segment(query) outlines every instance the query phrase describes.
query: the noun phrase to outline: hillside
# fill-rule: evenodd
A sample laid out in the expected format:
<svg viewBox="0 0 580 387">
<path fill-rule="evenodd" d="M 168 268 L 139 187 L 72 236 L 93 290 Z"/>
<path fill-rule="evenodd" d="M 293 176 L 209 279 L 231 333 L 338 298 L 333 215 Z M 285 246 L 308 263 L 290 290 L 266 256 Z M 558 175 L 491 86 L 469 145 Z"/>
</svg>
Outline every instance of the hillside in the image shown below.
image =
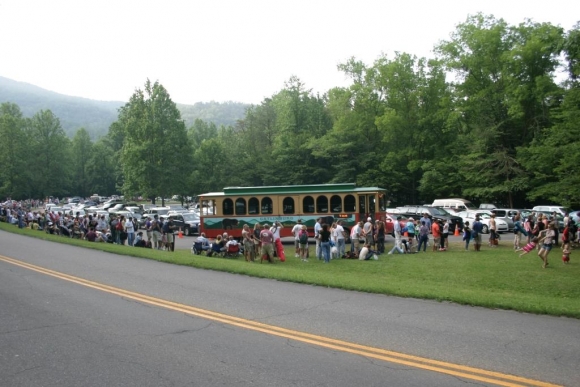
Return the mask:
<svg viewBox="0 0 580 387">
<path fill-rule="evenodd" d="M 50 110 L 60 119 L 61 125 L 67 134 L 72 137 L 79 128 L 83 127 L 90 133 L 91 137 L 95 139 L 106 134 L 111 123 L 117 119 L 117 112 L 119 107 L 123 106 L 126 102 L 116 101 L 98 101 L 85 98 L 69 96 L 50 91 L 30 84 L 16 81 L 0 76 L 0 103 L 11 102 L 19 106 L 24 116 L 30 117 L 42 110 Z M 197 119 L 201 119 L 207 122 L 214 122 L 217 126 L 224 125 L 234 125 L 236 121 L 244 117 L 245 111 L 250 105 L 232 102 L 221 103 L 217 102 L 199 102 L 193 105 L 176 104 L 188 128 Z"/>
</svg>

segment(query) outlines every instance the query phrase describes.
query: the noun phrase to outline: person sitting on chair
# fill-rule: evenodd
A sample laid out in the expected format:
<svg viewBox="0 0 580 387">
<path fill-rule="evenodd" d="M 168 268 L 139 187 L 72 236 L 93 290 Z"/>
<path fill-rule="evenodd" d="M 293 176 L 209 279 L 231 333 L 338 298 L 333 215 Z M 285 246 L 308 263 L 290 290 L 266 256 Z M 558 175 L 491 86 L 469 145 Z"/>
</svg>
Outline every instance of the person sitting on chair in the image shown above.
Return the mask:
<svg viewBox="0 0 580 387">
<path fill-rule="evenodd" d="M 229 239 L 227 243 L 226 244 L 226 249 L 230 247 L 231 246 L 237 246 L 238 244 L 237 240 L 235 240 L 233 236 L 229 236 Z"/>
</svg>

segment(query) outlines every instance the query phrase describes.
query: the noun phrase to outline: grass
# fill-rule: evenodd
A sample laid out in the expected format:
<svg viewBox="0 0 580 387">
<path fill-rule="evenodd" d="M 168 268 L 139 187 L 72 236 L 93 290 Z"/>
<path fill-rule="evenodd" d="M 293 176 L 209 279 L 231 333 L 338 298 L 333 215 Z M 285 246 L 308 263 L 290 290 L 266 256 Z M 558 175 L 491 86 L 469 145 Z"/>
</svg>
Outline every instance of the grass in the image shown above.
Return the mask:
<svg viewBox="0 0 580 387">
<path fill-rule="evenodd" d="M 293 246 L 285 246 L 287 262 L 274 264 L 247 263 L 243 258 L 212 258 L 192 255 L 189 250 L 179 250 L 173 253 L 162 251 L 75 240 L 0 223 L 0 229 L 37 238 L 115 253 L 176 264 L 285 281 L 405 297 L 429 299 L 490 308 L 509 309 L 523 312 L 580 318 L 580 255 L 571 254 L 571 264 L 564 265 L 561 260 L 561 250 L 555 247 L 550 254 L 550 265 L 543 270 L 541 261 L 533 252 L 521 258 L 513 250 L 510 238 L 506 235 L 498 248 L 492 249 L 485 247 L 478 253 L 472 250 L 466 252 L 459 243 L 452 243 L 448 252 L 431 252 L 408 255 L 381 255 L 378 261 L 334 260 L 328 265 L 311 258 L 309 263 L 304 263 L 294 257 Z"/>
</svg>

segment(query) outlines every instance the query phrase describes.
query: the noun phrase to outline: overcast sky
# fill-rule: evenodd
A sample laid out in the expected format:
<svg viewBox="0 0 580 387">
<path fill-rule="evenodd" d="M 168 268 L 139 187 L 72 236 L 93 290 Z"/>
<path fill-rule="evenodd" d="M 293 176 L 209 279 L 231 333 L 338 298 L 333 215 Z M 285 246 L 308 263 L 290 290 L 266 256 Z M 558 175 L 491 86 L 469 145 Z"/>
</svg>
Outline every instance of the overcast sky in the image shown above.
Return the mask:
<svg viewBox="0 0 580 387">
<path fill-rule="evenodd" d="M 346 86 L 348 81 L 336 66 L 353 56 L 369 65 L 383 52 L 392 57 L 395 51 L 407 52 L 422 57 L 433 57 L 432 50 L 437 42 L 448 37 L 458 23 L 464 22 L 468 15 L 483 12 L 517 25 L 528 17 L 537 22 L 549 22 L 569 30 L 580 18 L 580 1 L 562 0 L 556 2 L 508 0 L 497 1 L 443 0 L 436 1 L 340 0 L 166 0 L 162 1 L 136 0 L 0 0 L 0 76 L 32 84 L 64 94 L 94 99 L 127 101 L 136 88 L 142 88 L 147 78 L 159 81 L 169 92 L 174 102 L 191 104 L 211 101 L 257 103 L 281 90 L 289 77 L 296 74 L 312 91 L 323 93 L 335 86 Z"/>
</svg>

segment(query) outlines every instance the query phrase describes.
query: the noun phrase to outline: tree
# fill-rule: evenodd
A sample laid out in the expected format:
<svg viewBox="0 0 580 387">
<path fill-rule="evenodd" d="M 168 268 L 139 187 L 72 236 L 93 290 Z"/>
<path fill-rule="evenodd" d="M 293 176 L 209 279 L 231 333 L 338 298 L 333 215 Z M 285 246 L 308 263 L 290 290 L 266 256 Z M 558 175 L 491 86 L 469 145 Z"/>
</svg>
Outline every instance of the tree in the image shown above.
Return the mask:
<svg viewBox="0 0 580 387">
<path fill-rule="evenodd" d="M 133 196 L 139 194 L 152 198 L 159 196 L 165 198 L 175 192 L 182 192 L 186 191 L 187 178 L 192 170 L 192 151 L 184 123 L 176 106 L 163 86 L 156 81 L 153 85 L 148 79 L 143 90 L 136 90 L 127 104 L 120 109 L 118 121 L 111 126 L 124 135 L 124 140 L 120 154 L 120 158 L 124 180 L 121 191 L 127 196 Z"/>
<path fill-rule="evenodd" d="M 92 156 L 92 152 L 93 144 L 87 131 L 83 127 L 76 132 L 76 133 L 72 141 L 72 155 L 73 177 L 72 187 L 75 194 L 84 197 L 88 197 L 91 193 L 89 183 L 88 166 Z"/>
<path fill-rule="evenodd" d="M 29 163 L 35 167 L 30 169 L 30 176 L 31 192 L 33 192 L 33 197 L 44 197 L 48 195 L 63 196 L 70 193 L 70 175 L 72 164 L 70 154 L 70 141 L 60 124 L 59 119 L 49 110 L 42 110 L 32 117 L 27 128 L 29 143 L 28 151 L 30 156 Z"/>
<path fill-rule="evenodd" d="M 18 105 L 10 103 L 2 103 L 0 106 L 0 139 L 0 166 L 0 195 L 3 197 L 19 198 L 30 197 L 29 187 L 27 183 L 30 164 L 29 159 L 27 162 L 27 156 L 30 156 L 26 148 L 27 141 L 24 129 L 25 121 Z"/>
</svg>

